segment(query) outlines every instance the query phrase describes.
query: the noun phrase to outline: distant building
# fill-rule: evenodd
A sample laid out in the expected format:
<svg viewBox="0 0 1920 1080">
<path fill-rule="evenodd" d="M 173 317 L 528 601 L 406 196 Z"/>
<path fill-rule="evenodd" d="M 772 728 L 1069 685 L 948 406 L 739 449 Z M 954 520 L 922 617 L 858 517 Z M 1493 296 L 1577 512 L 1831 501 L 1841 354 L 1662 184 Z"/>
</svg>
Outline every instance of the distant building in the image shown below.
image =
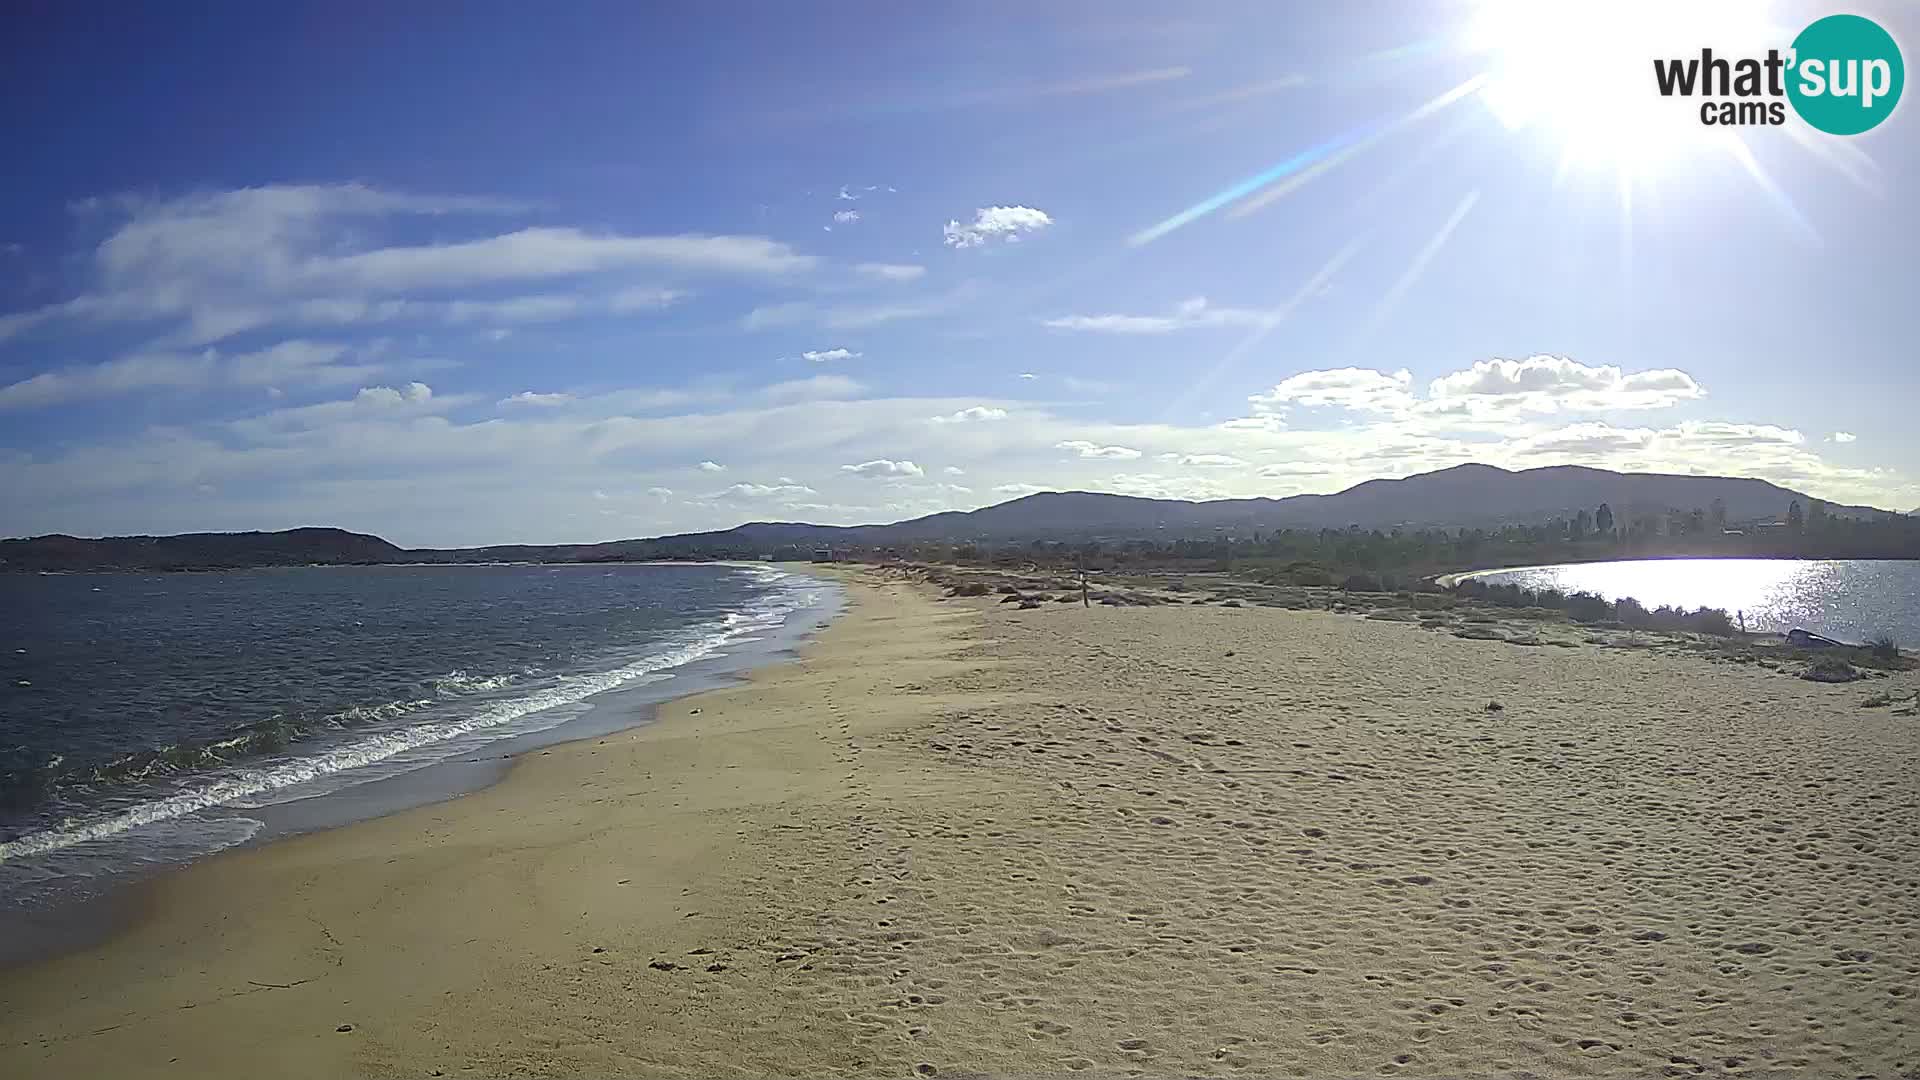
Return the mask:
<svg viewBox="0 0 1920 1080">
<path fill-rule="evenodd" d="M 817 563 L 829 563 L 837 561 L 836 554 L 831 547 L 816 547 L 813 552 L 811 561 Z"/>
</svg>

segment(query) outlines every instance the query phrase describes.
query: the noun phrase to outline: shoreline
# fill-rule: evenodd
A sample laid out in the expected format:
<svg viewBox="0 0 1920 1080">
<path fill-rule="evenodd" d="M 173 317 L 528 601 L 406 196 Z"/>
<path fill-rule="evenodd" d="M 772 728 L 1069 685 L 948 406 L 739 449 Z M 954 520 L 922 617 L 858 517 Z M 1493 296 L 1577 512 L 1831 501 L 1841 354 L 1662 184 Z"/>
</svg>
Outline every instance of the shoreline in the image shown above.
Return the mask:
<svg viewBox="0 0 1920 1080">
<path fill-rule="evenodd" d="M 76 881 L 73 894 L 40 898 L 0 912 L 0 974 L 109 942 L 140 916 L 138 896 L 146 886 L 228 853 L 257 849 L 312 833 L 340 829 L 464 797 L 503 782 L 520 758 L 557 746 L 606 737 L 654 723 L 664 704 L 744 682 L 756 669 L 791 662 L 803 646 L 844 613 L 846 602 L 844 583 L 795 564 L 713 562 L 701 564 L 751 569 L 778 569 L 812 583 L 799 587 L 822 591 L 824 602 L 796 607 L 778 624 L 762 631 L 757 640 L 733 641 L 717 652 L 659 672 L 669 677 L 605 690 L 561 708 L 576 712 L 551 727 L 524 731 L 388 775 L 351 780 L 329 790 L 254 807 L 212 806 L 194 819 L 203 823 L 251 821 L 257 828 L 238 842 L 156 866 L 127 868 Z"/>
<path fill-rule="evenodd" d="M 1669 554 L 1622 558 L 1617 557 L 1455 571 L 1432 576 L 1430 580 L 1444 589 L 1463 581 L 1487 575 L 1613 563 L 1633 563 L 1694 560 L 1709 561 L 1805 562 L 1813 563 L 1832 562 L 1875 562 L 1900 563 L 1920 561 L 1920 557 L 1904 558 L 1887 557 L 1869 558 L 1817 557 L 1786 555 L 1722 554 Z"/>
<path fill-rule="evenodd" d="M 1910 908 L 1920 761 L 1910 718 L 1862 705 L 1862 691 L 1645 647 L 1529 648 L 1323 612 L 1208 604 L 1114 607 L 939 597 L 907 570 L 827 569 L 847 582 L 848 610 L 785 663 L 754 669 L 742 683 L 665 703 L 655 724 L 519 757 L 501 783 L 448 802 L 219 856 L 148 887 L 143 920 L 109 944 L 0 976 L 0 1072 L 24 1075 L 297 1076 L 1121 1074 L 1190 1075 L 1658 1075 L 1673 1066 L 1738 1075 L 1894 1073 L 1913 1062 L 1908 973 L 1920 967 Z M 1875 688 L 1910 696 L 1920 675 L 1907 671 Z"/>
</svg>

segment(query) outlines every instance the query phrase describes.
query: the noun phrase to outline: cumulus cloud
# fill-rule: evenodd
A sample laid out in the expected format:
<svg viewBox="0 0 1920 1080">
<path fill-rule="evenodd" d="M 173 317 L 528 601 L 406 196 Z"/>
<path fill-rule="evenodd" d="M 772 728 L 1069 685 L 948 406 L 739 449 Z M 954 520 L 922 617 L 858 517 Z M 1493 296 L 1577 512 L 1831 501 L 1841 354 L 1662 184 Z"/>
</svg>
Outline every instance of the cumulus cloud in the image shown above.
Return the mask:
<svg viewBox="0 0 1920 1080">
<path fill-rule="evenodd" d="M 1853 433 L 1842 431 L 1836 431 L 1830 437 L 1831 441 L 1838 444 L 1843 444 L 1855 442 L 1858 437 Z"/>
<path fill-rule="evenodd" d="M 1616 366 L 1589 366 L 1564 357 L 1539 355 L 1522 360 L 1491 359 L 1477 362 L 1471 368 L 1434 379 L 1428 389 L 1428 399 L 1437 410 L 1481 411 L 1511 409 L 1534 412 L 1631 410 L 1663 408 L 1705 396 L 1705 391 L 1688 373 L 1675 369 L 1654 369 L 1628 374 Z"/>
<path fill-rule="evenodd" d="M 846 464 L 839 466 L 842 472 L 865 478 L 916 478 L 924 476 L 923 468 L 910 460 L 876 459 L 857 464 Z"/>
<path fill-rule="evenodd" d="M 965 470 L 957 466 L 948 465 L 942 469 L 943 474 L 956 477 L 965 475 Z"/>
<path fill-rule="evenodd" d="M 1266 393 L 1253 395 L 1248 398 L 1257 416 L 1284 413 L 1289 406 L 1334 407 L 1367 412 L 1396 412 L 1412 405 L 1410 390 L 1412 375 L 1405 368 L 1391 374 L 1367 368 L 1341 368 L 1303 372 L 1283 380 Z"/>
<path fill-rule="evenodd" d="M 661 486 L 654 486 L 646 489 L 646 493 L 650 496 L 663 499 L 672 497 L 675 493 L 672 489 Z"/>
<path fill-rule="evenodd" d="M 531 391 L 523 391 L 498 400 L 497 404 L 501 406 L 521 406 L 554 407 L 564 405 L 574 400 L 573 396 L 565 393 L 543 393 Z"/>
<path fill-rule="evenodd" d="M 951 413 L 930 418 L 935 423 L 957 423 L 995 421 L 1007 419 L 1008 414 L 1006 410 L 994 407 L 972 406 Z"/>
<path fill-rule="evenodd" d="M 944 228 L 944 244 L 959 249 L 983 246 L 997 239 L 1010 243 L 1019 241 L 1021 237 L 1053 225 L 1051 217 L 1041 210 L 1023 206 L 993 206 L 977 209 L 970 224 L 951 219 Z"/>
<path fill-rule="evenodd" d="M 1128 460 L 1141 457 L 1143 452 L 1129 447 L 1114 445 L 1101 445 L 1083 440 L 1068 440 L 1055 443 L 1055 449 L 1074 451 L 1080 458 L 1097 459 Z"/>
<path fill-rule="evenodd" d="M 766 501 L 781 502 L 818 494 L 813 488 L 795 483 L 778 483 L 770 485 L 742 482 L 705 496 L 710 499 L 753 502 Z"/>
<path fill-rule="evenodd" d="M 1511 423 L 1524 414 L 1658 409 L 1705 397 L 1705 391 L 1689 373 L 1675 369 L 1654 369 L 1631 373 L 1614 366 L 1589 366 L 1566 358 L 1541 355 L 1522 360 L 1490 359 L 1430 381 L 1425 398 L 1413 393 L 1411 374 L 1404 368 L 1391 373 L 1369 368 L 1344 368 L 1302 372 L 1283 380 L 1269 391 L 1249 397 L 1254 416 L 1238 426 L 1260 428 L 1262 419 L 1284 416 L 1290 406 L 1331 407 L 1372 414 L 1424 418 L 1435 422 L 1496 421 Z"/>
<path fill-rule="evenodd" d="M 725 471 L 726 466 L 710 460 L 704 460 L 698 463 L 697 468 L 704 472 L 717 473 Z"/>
<path fill-rule="evenodd" d="M 1211 306 L 1203 296 L 1181 302 L 1171 313 L 1164 315 L 1134 315 L 1122 314 L 1068 315 L 1045 320 L 1043 325 L 1055 329 L 1116 334 L 1164 334 L 1182 330 L 1227 327 L 1263 328 L 1275 325 L 1282 315 L 1277 312 Z"/>
<path fill-rule="evenodd" d="M 852 224 L 861 221 L 861 212 L 849 209 L 836 212 L 833 216 L 833 221 L 837 224 Z"/>
<path fill-rule="evenodd" d="M 965 399 L 882 397 L 776 400 L 746 389 L 715 398 L 700 387 L 636 389 L 583 398 L 565 409 L 495 408 L 496 391 L 463 419 L 463 396 L 433 377 L 430 393 L 412 392 L 403 378 L 379 380 L 385 391 L 232 421 L 120 430 L 88 443 L 52 442 L 0 451 L 0 514 L 19 532 L 164 532 L 211 528 L 283 527 L 316 520 L 351 522 L 409 544 L 573 542 L 731 526 L 768 516 L 846 524 L 902 518 L 1045 490 L 1092 489 L 1182 498 L 1329 492 L 1375 476 L 1402 476 L 1474 459 L 1513 468 L 1572 463 L 1633 470 L 1758 476 L 1836 501 L 1920 505 L 1920 486 L 1896 472 L 1838 466 L 1818 455 L 1834 445 L 1783 426 L 1720 420 L 1658 426 L 1542 425 L 1535 413 L 1468 438 L 1442 432 L 1417 415 L 1364 414 L 1331 428 L 1234 428 L 1092 421 L 1029 404 L 993 423 L 931 424 L 928 417 L 989 406 Z M 840 462 L 913 461 L 925 475 L 891 480 L 840 471 Z M 1139 459 L 1087 457 L 1061 443 L 1138 449 Z M 1188 466 L 1163 454 L 1254 462 L 1246 468 Z M 511 514 L 488 498 L 505 485 L 524 496 Z M 602 521 L 599 510 L 636 505 L 647 513 Z M 191 494 L 200 483 L 223 492 L 216 506 Z M 722 457 L 730 468 L 697 471 L 698 461 Z M 687 406 L 671 414 L 651 411 L 662 402 Z M 677 492 L 644 499 L 649 484 Z M 966 481 L 944 472 L 965 460 Z M 595 489 L 615 496 L 604 504 L 590 498 Z M 965 482 L 978 494 L 950 490 Z"/>
<path fill-rule="evenodd" d="M 851 351 L 841 346 L 823 350 L 811 350 L 801 353 L 802 359 L 816 363 L 846 360 L 860 357 L 862 353 Z"/>
<path fill-rule="evenodd" d="M 1209 480 L 1180 476 L 1168 476 L 1150 473 L 1136 474 L 1120 473 L 1110 478 L 1108 485 L 1117 493 L 1147 498 L 1197 500 L 1217 499 L 1231 497 L 1231 492 L 1226 488 Z"/>
<path fill-rule="evenodd" d="M 379 386 L 361 388 L 356 395 L 355 401 L 365 404 L 383 407 L 411 403 L 422 403 L 431 399 L 434 393 L 429 385 L 416 381 L 399 388 Z"/>
</svg>

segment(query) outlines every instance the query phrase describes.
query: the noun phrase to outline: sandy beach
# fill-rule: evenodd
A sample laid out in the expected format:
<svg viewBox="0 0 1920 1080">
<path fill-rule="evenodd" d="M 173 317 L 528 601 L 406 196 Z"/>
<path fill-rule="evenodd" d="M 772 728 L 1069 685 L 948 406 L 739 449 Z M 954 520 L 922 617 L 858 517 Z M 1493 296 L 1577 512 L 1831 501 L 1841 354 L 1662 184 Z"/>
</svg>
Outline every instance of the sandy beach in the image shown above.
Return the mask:
<svg viewBox="0 0 1920 1080">
<path fill-rule="evenodd" d="M 744 684 L 665 704 L 656 724 L 526 755 L 500 784 L 437 806 L 225 854 L 140 888 L 135 922 L 105 944 L 0 975 L 0 1074 L 8 1077 L 1030 1075 L 1920 1077 L 1920 720 L 1862 700 L 1920 689 L 1920 673 L 1835 687 L 1768 670 L 1626 647 L 1541 648 L 1438 634 L 1408 623 L 1249 606 L 1021 607 L 990 597 L 950 599 L 896 571 L 849 570 L 849 611 L 790 662 L 758 671 Z"/>
</svg>

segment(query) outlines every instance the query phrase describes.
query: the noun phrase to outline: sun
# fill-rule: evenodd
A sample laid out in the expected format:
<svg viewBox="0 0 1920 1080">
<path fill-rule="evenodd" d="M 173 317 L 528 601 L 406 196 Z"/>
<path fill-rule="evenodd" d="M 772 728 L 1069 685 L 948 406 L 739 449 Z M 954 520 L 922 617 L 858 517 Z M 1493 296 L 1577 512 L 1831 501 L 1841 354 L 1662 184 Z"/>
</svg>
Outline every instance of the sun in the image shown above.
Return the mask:
<svg viewBox="0 0 1920 1080">
<path fill-rule="evenodd" d="M 1700 123 L 1696 106 L 1680 98 L 1661 98 L 1654 83 L 1652 61 L 1661 57 L 1697 56 L 1703 47 L 1736 58 L 1786 42 L 1761 0 L 1611 0 L 1591 3 L 1572 0 L 1484 0 L 1476 8 L 1465 35 L 1466 48 L 1487 62 L 1479 97 L 1504 127 L 1553 140 L 1560 147 L 1562 168 L 1608 168 L 1626 177 L 1644 177 L 1673 167 L 1692 154 L 1721 147 L 1723 133 Z"/>
</svg>

